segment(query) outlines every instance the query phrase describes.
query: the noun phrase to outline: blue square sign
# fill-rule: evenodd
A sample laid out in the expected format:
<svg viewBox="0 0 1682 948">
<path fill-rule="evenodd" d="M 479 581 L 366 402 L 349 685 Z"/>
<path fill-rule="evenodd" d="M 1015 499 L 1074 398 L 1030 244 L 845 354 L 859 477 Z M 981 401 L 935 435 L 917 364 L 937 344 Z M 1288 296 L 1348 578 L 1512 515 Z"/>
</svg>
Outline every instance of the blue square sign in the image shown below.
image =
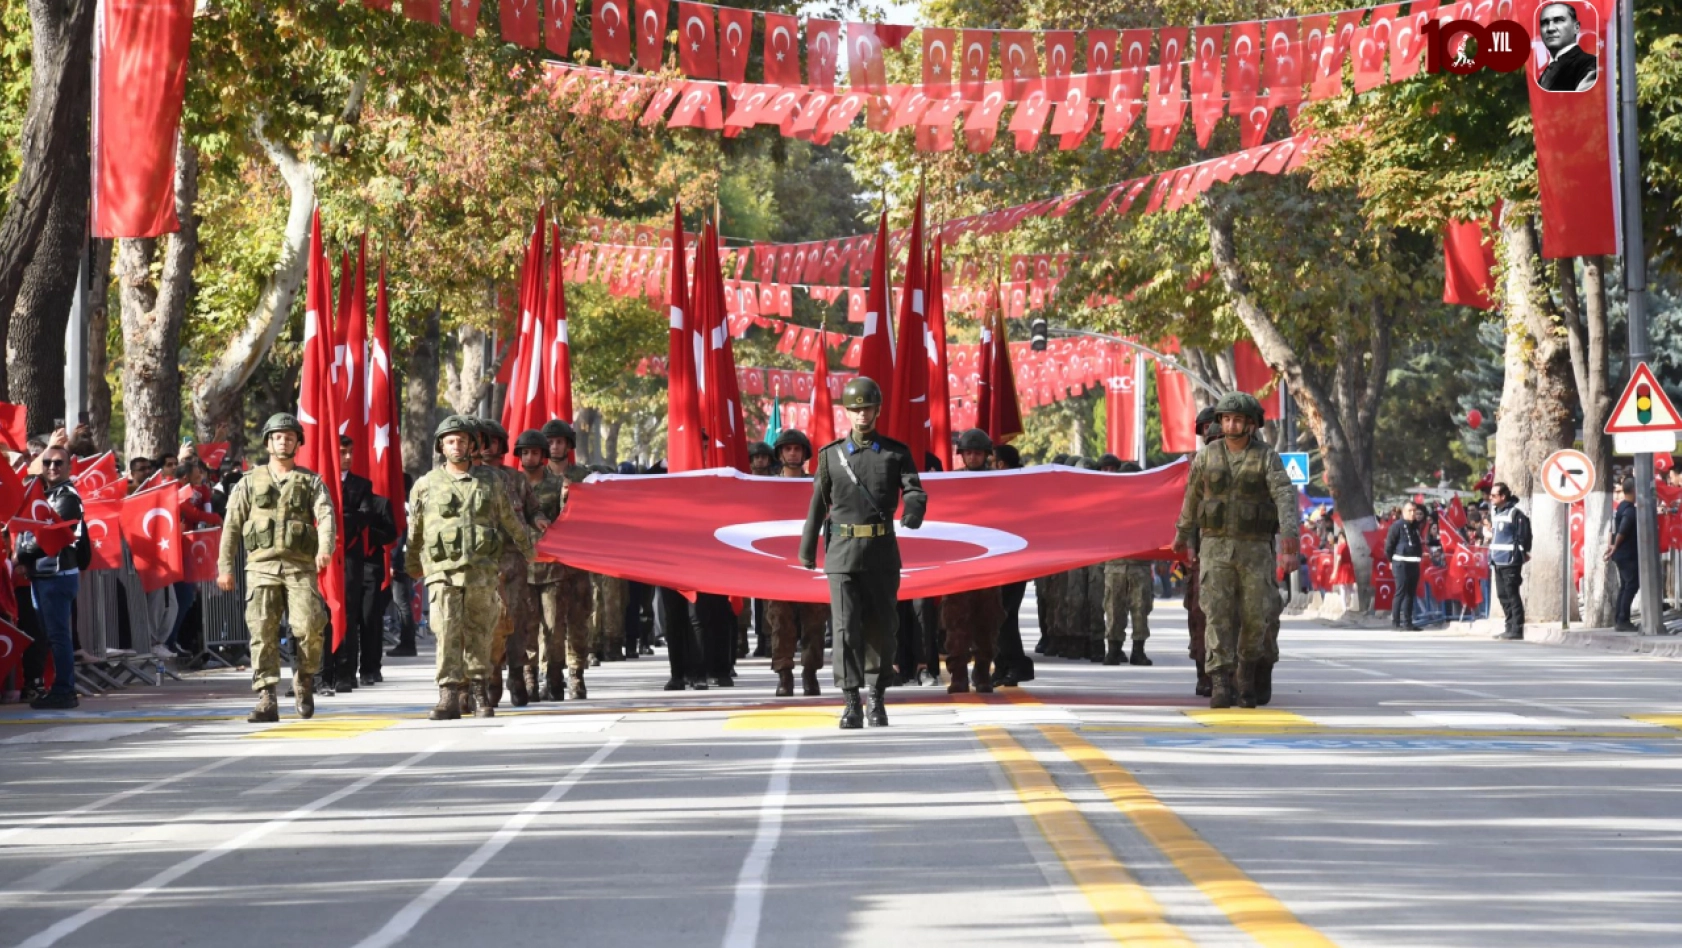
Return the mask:
<svg viewBox="0 0 1682 948">
<path fill-rule="evenodd" d="M 1291 452 L 1280 455 L 1287 473 L 1292 483 L 1298 486 L 1306 486 L 1310 481 L 1310 473 L 1309 454 L 1305 452 Z"/>
</svg>

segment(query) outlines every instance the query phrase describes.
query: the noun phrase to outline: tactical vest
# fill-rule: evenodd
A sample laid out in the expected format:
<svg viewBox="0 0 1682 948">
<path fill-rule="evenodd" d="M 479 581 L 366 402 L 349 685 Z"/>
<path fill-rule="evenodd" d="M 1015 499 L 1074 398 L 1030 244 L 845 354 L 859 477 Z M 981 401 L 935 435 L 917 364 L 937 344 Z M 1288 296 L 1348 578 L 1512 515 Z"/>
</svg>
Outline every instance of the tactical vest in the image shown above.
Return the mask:
<svg viewBox="0 0 1682 948">
<path fill-rule="evenodd" d="M 461 570 L 494 564 L 502 552 L 503 540 L 501 528 L 492 519 L 495 485 L 487 475 L 460 480 L 439 468 L 426 498 L 424 543 L 428 572 Z"/>
<path fill-rule="evenodd" d="M 1277 508 L 1267 485 L 1269 450 L 1253 441 L 1248 448 L 1235 456 L 1220 441 L 1207 446 L 1199 456 L 1205 465 L 1202 472 L 1204 492 L 1198 513 L 1199 528 L 1202 535 L 1242 539 L 1269 539 L 1278 533 L 1279 524 Z"/>
<path fill-rule="evenodd" d="M 546 471 L 546 477 L 530 485 L 537 498 L 540 510 L 544 518 L 552 522 L 559 517 L 563 506 L 563 478 Z"/>
<path fill-rule="evenodd" d="M 1517 547 L 1518 535 L 1515 513 L 1519 508 L 1515 503 L 1504 508 L 1496 508 L 1491 514 L 1492 537 L 1489 549 L 1489 562 L 1496 566 L 1509 566 L 1523 563 L 1522 551 Z"/>
<path fill-rule="evenodd" d="M 314 515 L 317 478 L 299 468 L 279 484 L 266 466 L 255 469 L 246 476 L 244 483 L 250 502 L 250 509 L 243 528 L 243 540 L 248 562 L 275 560 L 312 560 L 318 551 L 318 533 Z"/>
</svg>

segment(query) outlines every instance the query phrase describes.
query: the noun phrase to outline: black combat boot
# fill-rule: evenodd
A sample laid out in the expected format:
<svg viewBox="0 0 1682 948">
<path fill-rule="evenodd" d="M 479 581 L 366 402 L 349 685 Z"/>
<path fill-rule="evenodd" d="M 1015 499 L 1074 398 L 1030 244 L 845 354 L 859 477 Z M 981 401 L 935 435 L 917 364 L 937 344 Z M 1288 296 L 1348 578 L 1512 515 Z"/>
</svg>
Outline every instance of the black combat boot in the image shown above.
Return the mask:
<svg viewBox="0 0 1682 948">
<path fill-rule="evenodd" d="M 1212 686 L 1209 705 L 1210 709 L 1229 709 L 1232 705 L 1232 681 L 1230 672 L 1223 669 L 1210 674 Z"/>
<path fill-rule="evenodd" d="M 444 684 L 439 686 L 439 695 L 438 702 L 429 714 L 429 719 L 434 721 L 451 720 L 457 720 L 461 717 L 460 698 L 457 686 Z"/>
<path fill-rule="evenodd" d="M 1256 703 L 1260 706 L 1265 706 L 1271 702 L 1272 694 L 1272 673 L 1275 662 L 1265 662 L 1257 666 L 1254 680 L 1253 691 Z"/>
<path fill-rule="evenodd" d="M 838 722 L 840 729 L 861 729 L 864 725 L 864 717 L 859 690 L 855 688 L 843 688 L 845 704 Z"/>
<path fill-rule="evenodd" d="M 1132 644 L 1131 654 L 1129 660 L 1129 665 L 1140 666 L 1150 666 L 1154 664 L 1150 658 L 1146 655 L 1143 641 L 1135 639 Z"/>
<path fill-rule="evenodd" d="M 683 691 L 687 686 L 686 680 L 680 676 L 674 676 L 663 686 L 663 690 L 668 691 Z"/>
<path fill-rule="evenodd" d="M 793 695 L 793 676 L 792 669 L 784 669 L 777 672 L 778 676 L 778 683 L 775 692 L 775 696 L 780 697 L 789 697 Z"/>
<path fill-rule="evenodd" d="M 970 692 L 967 662 L 949 658 L 947 664 L 950 681 L 947 689 L 949 694 L 958 694 Z"/>
<path fill-rule="evenodd" d="M 1196 659 L 1196 681 L 1195 694 L 1202 697 L 1211 697 L 1212 683 L 1210 675 L 1206 672 L 1204 659 Z"/>
<path fill-rule="evenodd" d="M 566 689 L 562 670 L 557 668 L 548 672 L 545 677 L 545 682 L 542 696 L 543 700 L 559 702 L 566 699 Z"/>
<path fill-rule="evenodd" d="M 1104 640 L 1102 638 L 1089 640 L 1089 649 L 1088 660 L 1093 663 L 1104 663 L 1106 656 L 1106 648 Z"/>
<path fill-rule="evenodd" d="M 1123 657 L 1121 643 L 1116 640 L 1110 640 L 1106 643 L 1106 647 L 1103 664 L 1113 666 L 1117 666 L 1123 664 Z"/>
<path fill-rule="evenodd" d="M 485 696 L 487 705 L 494 710 L 500 703 L 503 691 L 503 680 L 500 668 L 493 668 L 485 680 Z"/>
<path fill-rule="evenodd" d="M 295 701 L 296 711 L 300 718 L 307 719 L 312 718 L 315 710 L 313 683 L 311 677 L 305 676 L 294 681 Z"/>
<path fill-rule="evenodd" d="M 584 673 L 580 670 L 572 670 L 569 675 L 568 697 L 577 700 L 583 700 L 587 698 L 587 690 L 584 679 Z"/>
<path fill-rule="evenodd" d="M 889 722 L 885 709 L 885 687 L 878 685 L 870 690 L 868 697 L 868 724 L 872 727 L 887 727 Z"/>
<path fill-rule="evenodd" d="M 277 723 L 279 719 L 278 712 L 278 703 L 276 699 L 274 686 L 267 686 L 259 690 L 256 704 L 248 719 L 248 723 Z"/>
<path fill-rule="evenodd" d="M 802 676 L 803 694 L 806 696 L 817 696 L 821 694 L 816 668 L 807 668 L 803 670 Z"/>
<path fill-rule="evenodd" d="M 994 689 L 990 662 L 978 659 L 975 663 L 973 679 L 974 689 L 977 693 L 992 693 Z"/>
<path fill-rule="evenodd" d="M 1249 662 L 1240 662 L 1234 681 L 1234 695 L 1237 705 L 1241 708 L 1252 709 L 1256 707 L 1256 700 L 1254 690 L 1254 682 L 1256 671 L 1256 664 Z"/>
<path fill-rule="evenodd" d="M 523 666 L 522 673 L 523 685 L 530 701 L 546 700 L 541 697 L 541 688 L 536 666 Z"/>
<path fill-rule="evenodd" d="M 494 704 L 490 701 L 488 685 L 485 679 L 474 679 L 469 684 L 469 689 L 474 705 L 472 713 L 475 718 L 490 718 L 495 716 Z"/>
<path fill-rule="evenodd" d="M 508 671 L 507 693 L 512 707 L 524 707 L 529 703 L 530 693 L 526 687 L 526 683 L 522 668 L 513 668 Z"/>
</svg>

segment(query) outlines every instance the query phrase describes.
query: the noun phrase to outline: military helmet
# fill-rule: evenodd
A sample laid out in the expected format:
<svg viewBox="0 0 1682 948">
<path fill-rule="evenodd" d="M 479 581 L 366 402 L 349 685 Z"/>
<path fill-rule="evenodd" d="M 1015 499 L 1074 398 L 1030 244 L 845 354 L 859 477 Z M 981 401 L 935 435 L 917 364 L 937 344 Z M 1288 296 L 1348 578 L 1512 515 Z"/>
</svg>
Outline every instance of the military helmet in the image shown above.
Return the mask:
<svg viewBox="0 0 1682 948">
<path fill-rule="evenodd" d="M 1060 452 L 1052 456 L 1051 464 L 1061 466 L 1067 466 L 1071 464 L 1073 459 L 1069 454 Z"/>
<path fill-rule="evenodd" d="M 777 438 L 774 447 L 779 456 L 783 447 L 791 445 L 798 446 L 804 450 L 807 460 L 813 455 L 813 447 L 807 435 L 798 429 L 786 429 Z"/>
<path fill-rule="evenodd" d="M 492 438 L 500 441 L 505 448 L 508 444 L 509 440 L 507 431 L 499 422 L 492 420 L 482 420 L 481 427 L 484 432 Z"/>
<path fill-rule="evenodd" d="M 991 453 L 993 449 L 993 444 L 987 433 L 979 428 L 971 428 L 961 433 L 957 440 L 956 447 L 959 452 L 972 451 L 981 451 Z"/>
<path fill-rule="evenodd" d="M 1195 431 L 1200 437 L 1208 426 L 1216 422 L 1217 416 L 1214 406 L 1208 406 L 1199 411 L 1195 421 Z"/>
<path fill-rule="evenodd" d="M 442 438 L 450 434 L 467 434 L 470 438 L 476 435 L 476 427 L 468 417 L 458 414 L 452 414 L 443 419 L 435 430 L 434 449 L 441 449 Z"/>
<path fill-rule="evenodd" d="M 883 405 L 883 396 L 880 386 L 873 380 L 863 375 L 848 381 L 842 391 L 841 401 L 843 409 L 859 409 Z"/>
<path fill-rule="evenodd" d="M 1079 469 L 1096 471 L 1101 469 L 1097 460 L 1082 456 L 1074 459 L 1073 465 Z"/>
<path fill-rule="evenodd" d="M 1120 473 L 1138 473 L 1142 472 L 1142 468 L 1137 462 L 1130 461 L 1120 463 Z"/>
<path fill-rule="evenodd" d="M 270 416 L 262 430 L 262 440 L 266 442 L 269 435 L 277 431 L 292 431 L 297 435 L 300 446 L 304 443 L 304 431 L 302 425 L 292 413 L 280 412 Z"/>
<path fill-rule="evenodd" d="M 774 453 L 770 445 L 763 441 L 754 441 L 749 443 L 747 453 L 750 458 L 761 455 L 774 458 Z"/>
<path fill-rule="evenodd" d="M 1118 456 L 1112 453 L 1105 453 L 1099 457 L 1098 462 L 1100 469 L 1108 467 L 1114 467 L 1120 469 L 1123 463 Z"/>
<path fill-rule="evenodd" d="M 1259 401 L 1252 395 L 1242 392 L 1229 392 L 1221 397 L 1215 407 L 1215 415 L 1236 414 L 1249 416 L 1258 427 L 1265 422 L 1264 411 Z"/>
<path fill-rule="evenodd" d="M 551 419 L 542 426 L 541 434 L 544 439 L 564 438 L 575 445 L 577 440 L 574 428 L 566 421 L 559 419 Z"/>
<path fill-rule="evenodd" d="M 530 429 L 521 433 L 516 440 L 514 446 L 514 452 L 517 454 L 525 450 L 532 449 L 540 450 L 547 455 L 548 449 L 547 441 L 539 430 Z"/>
</svg>

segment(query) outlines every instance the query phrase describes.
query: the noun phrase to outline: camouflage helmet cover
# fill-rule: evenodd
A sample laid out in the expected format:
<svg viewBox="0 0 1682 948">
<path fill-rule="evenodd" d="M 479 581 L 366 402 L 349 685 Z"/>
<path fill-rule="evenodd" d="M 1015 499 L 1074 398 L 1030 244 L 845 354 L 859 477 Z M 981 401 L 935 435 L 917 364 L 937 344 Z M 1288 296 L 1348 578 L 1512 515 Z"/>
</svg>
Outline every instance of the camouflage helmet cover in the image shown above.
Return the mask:
<svg viewBox="0 0 1682 948">
<path fill-rule="evenodd" d="M 1251 394 L 1240 392 L 1229 392 L 1221 397 L 1214 408 L 1217 417 L 1228 414 L 1236 414 L 1250 417 L 1258 427 L 1264 422 L 1264 411 L 1259 401 Z"/>
</svg>

